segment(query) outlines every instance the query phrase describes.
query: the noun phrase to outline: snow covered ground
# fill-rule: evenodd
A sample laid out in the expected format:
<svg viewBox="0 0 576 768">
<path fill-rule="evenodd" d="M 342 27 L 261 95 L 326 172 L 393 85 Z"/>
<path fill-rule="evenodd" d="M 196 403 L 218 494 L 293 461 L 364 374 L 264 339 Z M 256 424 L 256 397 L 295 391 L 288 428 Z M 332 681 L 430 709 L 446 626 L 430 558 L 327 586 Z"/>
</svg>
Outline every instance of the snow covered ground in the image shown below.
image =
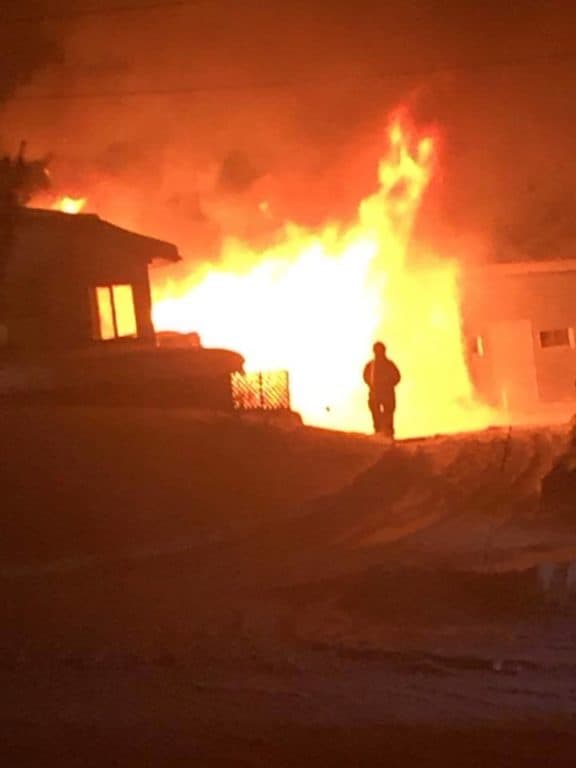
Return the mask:
<svg viewBox="0 0 576 768">
<path fill-rule="evenodd" d="M 42 749 L 55 750 L 95 738 L 115 752 L 125 747 L 128 762 L 138 751 L 134 734 L 150 739 L 150 753 L 164 756 L 149 764 L 171 764 L 171 745 L 190 757 L 193 744 L 202 745 L 202 764 L 305 764 L 313 742 L 335 751 L 329 765 L 376 765 L 370 751 L 386 735 L 410 746 L 413 732 L 438 745 L 438 732 L 493 734 L 476 740 L 472 753 L 487 759 L 497 731 L 508 735 L 500 746 L 524 754 L 533 732 L 543 737 L 528 755 L 541 760 L 576 735 L 576 632 L 569 572 L 555 566 L 576 561 L 576 525 L 569 519 L 542 514 L 539 505 L 540 482 L 566 444 L 563 427 L 504 429 L 388 445 L 374 438 L 293 427 L 282 428 L 186 411 L 16 409 L 1 415 L 3 512 L 0 677 L 4 689 L 5 734 L 13 765 Z M 95 764 L 108 764 L 108 752 L 96 752 Z"/>
</svg>

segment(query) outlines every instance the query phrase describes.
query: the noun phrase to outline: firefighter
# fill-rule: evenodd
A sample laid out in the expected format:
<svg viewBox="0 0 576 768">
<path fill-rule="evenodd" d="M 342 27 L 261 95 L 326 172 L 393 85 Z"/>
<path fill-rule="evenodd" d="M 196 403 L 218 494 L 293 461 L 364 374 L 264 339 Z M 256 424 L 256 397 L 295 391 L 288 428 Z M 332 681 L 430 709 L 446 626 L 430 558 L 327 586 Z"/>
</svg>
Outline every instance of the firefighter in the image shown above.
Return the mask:
<svg viewBox="0 0 576 768">
<path fill-rule="evenodd" d="M 395 389 L 402 378 L 397 367 L 387 356 L 386 346 L 381 342 L 376 342 L 373 347 L 374 358 L 366 364 L 363 374 L 363 378 L 369 389 L 368 405 L 372 416 L 375 433 L 380 434 L 390 439 L 394 439 L 395 432 L 394 427 L 394 417 L 396 405 Z"/>
</svg>

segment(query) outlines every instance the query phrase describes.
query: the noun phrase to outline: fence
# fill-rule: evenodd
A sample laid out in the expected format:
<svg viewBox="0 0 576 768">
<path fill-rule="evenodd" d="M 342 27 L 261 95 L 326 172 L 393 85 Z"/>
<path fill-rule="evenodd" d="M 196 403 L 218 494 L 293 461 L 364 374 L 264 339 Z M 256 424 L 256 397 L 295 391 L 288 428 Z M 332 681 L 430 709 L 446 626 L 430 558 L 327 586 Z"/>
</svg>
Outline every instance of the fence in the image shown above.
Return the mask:
<svg viewBox="0 0 576 768">
<path fill-rule="evenodd" d="M 235 410 L 251 411 L 256 410 L 273 411 L 290 410 L 290 392 L 288 371 L 265 371 L 267 372 L 244 373 L 235 373 L 231 374 L 232 397 Z"/>
</svg>

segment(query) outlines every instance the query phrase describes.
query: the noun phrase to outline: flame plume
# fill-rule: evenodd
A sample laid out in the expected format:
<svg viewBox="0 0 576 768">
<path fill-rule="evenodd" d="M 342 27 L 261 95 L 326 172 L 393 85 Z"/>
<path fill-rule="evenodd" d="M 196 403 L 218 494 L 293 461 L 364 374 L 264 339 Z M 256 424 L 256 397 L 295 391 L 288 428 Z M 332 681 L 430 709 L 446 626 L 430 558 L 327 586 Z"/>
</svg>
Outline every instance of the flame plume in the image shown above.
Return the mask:
<svg viewBox="0 0 576 768">
<path fill-rule="evenodd" d="M 176 281 L 157 274 L 153 288 L 153 319 L 157 330 L 198 331 L 205 345 L 232 348 L 245 355 L 248 370 L 284 368 L 290 371 L 293 404 L 308 424 L 358 431 L 370 430 L 366 391 L 360 375 L 376 338 L 384 340 L 404 376 L 398 391 L 397 431 L 400 436 L 421 435 L 479 428 L 487 425 L 488 411 L 474 399 L 463 352 L 458 291 L 458 263 L 433 256 L 418 265 L 410 264 L 409 247 L 416 217 L 436 164 L 436 142 L 432 136 L 412 137 L 400 119 L 394 119 L 389 130 L 389 149 L 378 168 L 379 189 L 359 204 L 356 220 L 349 226 L 330 224 L 317 233 L 287 222 L 277 243 L 259 253 L 243 242 L 226 240 L 218 267 L 205 266 Z"/>
</svg>

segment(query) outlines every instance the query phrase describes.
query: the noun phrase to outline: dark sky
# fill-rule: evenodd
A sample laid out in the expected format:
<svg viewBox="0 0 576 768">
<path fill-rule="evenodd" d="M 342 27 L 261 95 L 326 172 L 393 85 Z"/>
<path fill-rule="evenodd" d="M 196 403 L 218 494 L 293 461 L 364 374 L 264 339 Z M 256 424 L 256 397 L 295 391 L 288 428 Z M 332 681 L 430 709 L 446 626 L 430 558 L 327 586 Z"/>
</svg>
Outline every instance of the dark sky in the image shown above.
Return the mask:
<svg viewBox="0 0 576 768">
<path fill-rule="evenodd" d="M 575 149 L 575 13 L 568 2 L 433 0 L 414 2 L 331 2 L 316 0 L 286 3 L 214 0 L 178 4 L 169 0 L 118 0 L 26 3 L 4 1 L 0 29 L 4 65 L 0 79 L 0 93 L 4 106 L 0 123 L 0 138 L 7 149 L 16 147 L 20 138 L 28 138 L 34 153 L 55 152 L 53 175 L 65 187 L 103 197 L 105 187 L 124 197 L 134 224 L 167 238 L 175 227 L 191 241 L 210 243 L 224 230 L 255 237 L 261 224 L 253 210 L 258 195 L 271 199 L 278 214 L 315 224 L 333 215 L 346 217 L 374 181 L 374 162 L 379 153 L 387 114 L 399 103 L 408 103 L 419 121 L 437 123 L 443 138 L 442 174 L 436 186 L 434 212 L 445 236 L 481 238 L 489 249 L 547 255 L 576 241 L 573 212 L 576 182 L 572 159 Z"/>
</svg>

